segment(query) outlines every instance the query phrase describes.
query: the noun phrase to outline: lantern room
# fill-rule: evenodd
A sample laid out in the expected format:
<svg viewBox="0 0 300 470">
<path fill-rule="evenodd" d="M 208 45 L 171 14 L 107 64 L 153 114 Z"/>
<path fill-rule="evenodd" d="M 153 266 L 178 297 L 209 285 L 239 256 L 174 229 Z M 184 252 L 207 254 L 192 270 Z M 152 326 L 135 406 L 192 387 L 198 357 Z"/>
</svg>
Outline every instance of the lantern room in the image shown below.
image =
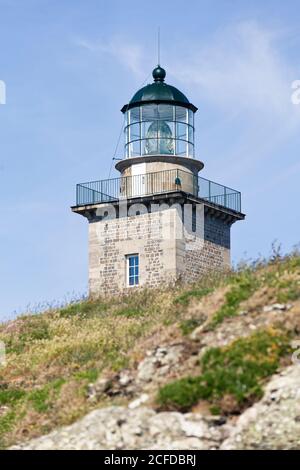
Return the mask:
<svg viewBox="0 0 300 470">
<path fill-rule="evenodd" d="M 191 104 L 185 95 L 176 88 L 164 82 L 166 74 L 165 70 L 158 65 L 152 72 L 154 82 L 140 89 L 133 97 L 129 103 L 122 108 L 125 118 L 125 125 L 124 129 L 125 139 L 125 158 L 130 158 L 148 156 L 174 156 L 190 158 L 194 158 L 194 113 L 198 110 L 195 106 Z"/>
</svg>

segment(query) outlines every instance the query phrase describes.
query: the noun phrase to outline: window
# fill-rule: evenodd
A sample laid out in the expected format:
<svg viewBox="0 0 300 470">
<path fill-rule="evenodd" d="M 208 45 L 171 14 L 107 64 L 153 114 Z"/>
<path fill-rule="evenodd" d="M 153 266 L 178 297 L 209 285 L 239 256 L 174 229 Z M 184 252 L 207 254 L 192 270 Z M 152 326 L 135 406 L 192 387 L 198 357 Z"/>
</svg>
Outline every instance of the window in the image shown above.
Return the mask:
<svg viewBox="0 0 300 470">
<path fill-rule="evenodd" d="M 127 255 L 126 258 L 127 281 L 127 285 L 130 286 L 134 286 L 139 284 L 139 255 L 137 254 L 133 254 L 131 255 Z"/>
</svg>

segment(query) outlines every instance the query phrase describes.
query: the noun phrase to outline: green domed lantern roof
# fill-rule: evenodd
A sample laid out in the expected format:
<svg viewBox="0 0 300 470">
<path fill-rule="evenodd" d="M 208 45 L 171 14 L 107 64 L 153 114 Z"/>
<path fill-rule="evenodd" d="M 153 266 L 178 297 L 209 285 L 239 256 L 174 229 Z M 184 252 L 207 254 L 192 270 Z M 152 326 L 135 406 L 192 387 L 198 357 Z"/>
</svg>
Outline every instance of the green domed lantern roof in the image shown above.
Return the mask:
<svg viewBox="0 0 300 470">
<path fill-rule="evenodd" d="M 198 110 L 179 89 L 164 82 L 166 74 L 166 71 L 159 65 L 153 70 L 152 75 L 154 80 L 153 84 L 149 84 L 138 90 L 128 104 L 123 106 L 121 110 L 124 114 L 128 109 L 145 104 L 162 103 L 183 106 L 195 112 Z"/>
</svg>

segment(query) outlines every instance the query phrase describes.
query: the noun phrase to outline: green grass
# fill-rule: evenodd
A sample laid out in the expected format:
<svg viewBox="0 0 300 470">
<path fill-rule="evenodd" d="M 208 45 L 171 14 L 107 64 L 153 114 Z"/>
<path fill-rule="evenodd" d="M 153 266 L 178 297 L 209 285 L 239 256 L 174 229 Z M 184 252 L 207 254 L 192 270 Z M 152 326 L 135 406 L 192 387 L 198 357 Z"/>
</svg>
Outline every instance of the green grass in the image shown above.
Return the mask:
<svg viewBox="0 0 300 470">
<path fill-rule="evenodd" d="M 92 368 L 87 370 L 78 372 L 79 373 L 75 373 L 74 377 L 78 380 L 86 380 L 89 382 L 95 382 L 97 379 L 99 375 L 99 370 L 96 369 L 96 368 Z"/>
<path fill-rule="evenodd" d="M 299 252 L 296 251 L 295 253 L 288 257 L 288 263 L 287 261 L 288 266 L 288 270 L 289 269 L 293 271 L 298 269 L 299 267 L 300 269 L 300 256 Z"/>
<path fill-rule="evenodd" d="M 221 407 L 217 405 L 212 405 L 209 409 L 211 414 L 214 415 L 220 415 L 222 412 Z"/>
<path fill-rule="evenodd" d="M 277 302 L 281 303 L 285 303 L 295 301 L 300 298 L 300 286 L 299 281 L 291 280 L 292 281 L 288 281 L 279 283 L 277 297 Z"/>
<path fill-rule="evenodd" d="M 186 306 L 189 304 L 192 299 L 198 299 L 198 300 L 207 295 L 213 291 L 213 288 L 205 287 L 203 288 L 195 288 L 191 290 L 189 290 L 178 296 L 174 299 L 174 303 Z"/>
<path fill-rule="evenodd" d="M 287 279 L 286 273 L 292 274 L 299 269 L 300 263 L 300 258 L 295 257 L 291 257 L 279 264 L 277 269 L 266 273 L 263 275 L 262 280 L 264 284 L 271 288 L 275 289 L 275 297 L 276 302 L 281 303 L 286 303 L 295 301 L 300 298 L 300 280 L 295 279 L 289 275 Z"/>
<path fill-rule="evenodd" d="M 41 315 L 31 315 L 33 316 L 22 317 L 22 326 L 18 335 L 13 334 L 5 340 L 6 346 L 6 352 L 19 354 L 23 353 L 26 347 L 28 348 L 30 345 L 36 341 L 46 340 L 50 340 L 50 333 L 49 324 L 45 318 Z"/>
<path fill-rule="evenodd" d="M 31 404 L 35 411 L 39 413 L 46 413 L 49 409 L 53 403 L 54 399 L 56 399 L 59 394 L 61 387 L 65 383 L 65 379 L 57 379 L 48 384 L 42 388 L 35 390 L 28 394 L 28 400 Z"/>
<path fill-rule="evenodd" d="M 138 317 L 142 316 L 146 313 L 141 308 L 137 308 L 129 306 L 122 308 L 116 310 L 115 315 L 118 316 L 123 316 L 127 318 Z"/>
<path fill-rule="evenodd" d="M 249 298 L 259 286 L 259 282 L 256 275 L 250 270 L 246 269 L 245 270 L 229 278 L 229 280 L 231 287 L 229 291 L 225 295 L 225 302 L 219 310 L 214 315 L 210 324 L 210 327 L 213 328 L 223 322 L 225 318 L 236 316 L 239 311 L 239 307 L 241 303 Z"/>
<path fill-rule="evenodd" d="M 203 324 L 203 318 L 195 317 L 187 319 L 181 321 L 179 326 L 183 335 L 186 336 L 190 334 L 193 331 L 199 326 Z"/>
<path fill-rule="evenodd" d="M 66 366 L 69 364 L 74 364 L 76 368 L 85 364 L 92 360 L 93 357 L 97 350 L 97 346 L 93 344 L 69 344 L 71 345 L 66 344 L 66 346 L 61 348 L 55 359 L 56 364 L 60 366 Z"/>
<path fill-rule="evenodd" d="M 35 410 L 36 411 L 40 413 L 44 413 L 48 411 L 50 405 L 49 400 L 49 389 L 50 388 L 46 387 L 43 389 L 37 390 L 32 392 L 29 396 L 29 400 L 32 404 L 32 405 Z"/>
<path fill-rule="evenodd" d="M 0 449 L 6 448 L 5 447 L 5 435 L 9 432 L 10 432 L 14 425 L 16 421 L 17 417 L 15 412 L 14 411 L 10 411 L 8 412 L 2 416 L 0 416 Z"/>
<path fill-rule="evenodd" d="M 3 405 L 12 405 L 16 403 L 18 401 L 23 398 L 26 393 L 26 392 L 20 389 L 6 388 L 2 388 L 1 386 L 0 391 L 0 406 Z"/>
<path fill-rule="evenodd" d="M 170 383 L 160 389 L 157 398 L 158 405 L 164 409 L 173 410 L 187 411 L 201 399 L 209 401 L 214 406 L 219 407 L 221 398 L 225 395 L 231 396 L 240 406 L 254 401 L 262 396 L 262 380 L 272 375 L 277 369 L 280 362 L 280 358 L 288 354 L 291 350 L 289 345 L 290 339 L 287 335 L 271 329 L 258 332 L 248 337 L 239 339 L 228 346 L 223 348 L 211 348 L 205 353 L 200 362 L 201 374 L 194 377 L 185 377 Z"/>
<path fill-rule="evenodd" d="M 75 316 L 81 318 L 85 318 L 92 317 L 96 315 L 100 315 L 106 312 L 108 308 L 108 303 L 104 302 L 99 299 L 98 301 L 88 301 L 76 303 L 73 303 L 64 308 L 60 309 L 60 317 L 64 318 L 70 318 Z"/>
<path fill-rule="evenodd" d="M 39 340 L 47 340 L 50 338 L 49 325 L 47 321 L 42 316 L 36 315 L 26 321 L 26 326 L 20 336 L 20 340 L 25 342 L 29 342 Z"/>
</svg>

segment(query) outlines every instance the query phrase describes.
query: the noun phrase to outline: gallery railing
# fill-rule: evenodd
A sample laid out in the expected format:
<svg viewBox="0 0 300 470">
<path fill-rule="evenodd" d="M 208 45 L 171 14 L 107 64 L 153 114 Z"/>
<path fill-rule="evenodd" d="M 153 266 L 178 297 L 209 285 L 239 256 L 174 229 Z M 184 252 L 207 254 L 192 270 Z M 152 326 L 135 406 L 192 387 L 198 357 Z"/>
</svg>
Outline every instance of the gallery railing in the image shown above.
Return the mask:
<svg viewBox="0 0 300 470">
<path fill-rule="evenodd" d="M 76 191 L 76 205 L 87 205 L 105 202 L 116 201 L 120 199 L 145 196 L 156 194 L 178 191 L 182 191 L 215 204 L 241 213 L 241 193 L 235 190 L 225 186 L 195 175 L 186 171 L 177 169 L 163 171 L 132 176 L 125 176 L 116 178 L 77 184 Z"/>
</svg>

